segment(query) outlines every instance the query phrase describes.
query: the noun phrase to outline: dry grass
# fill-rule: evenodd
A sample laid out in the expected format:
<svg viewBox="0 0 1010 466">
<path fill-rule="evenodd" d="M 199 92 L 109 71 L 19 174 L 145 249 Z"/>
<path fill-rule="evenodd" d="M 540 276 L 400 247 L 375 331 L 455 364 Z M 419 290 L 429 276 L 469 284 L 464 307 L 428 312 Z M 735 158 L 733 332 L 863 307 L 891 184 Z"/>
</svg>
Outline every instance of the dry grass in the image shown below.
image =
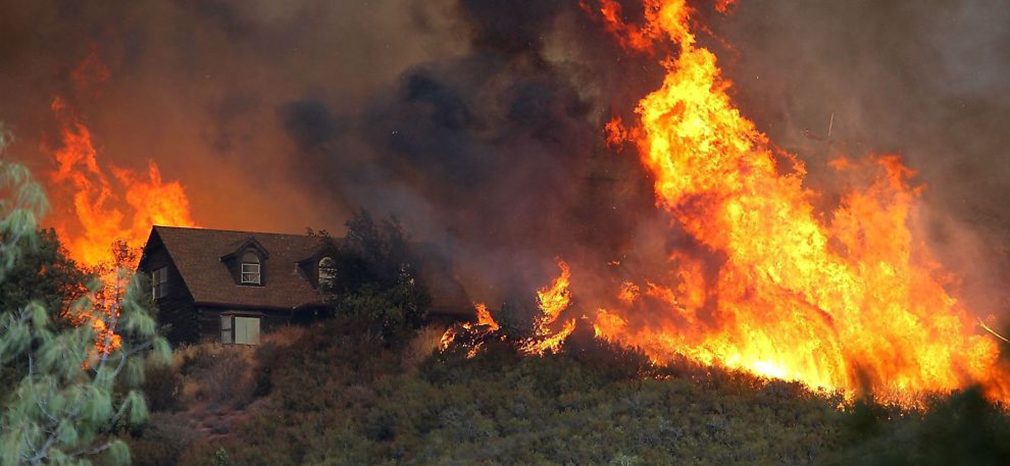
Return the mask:
<svg viewBox="0 0 1010 466">
<path fill-rule="evenodd" d="M 305 327 L 285 326 L 276 329 L 268 333 L 261 336 L 261 345 L 272 344 L 280 346 L 287 346 L 305 337 L 307 330 Z"/>
<path fill-rule="evenodd" d="M 418 365 L 434 353 L 438 348 L 442 336 L 446 330 L 444 326 L 435 325 L 431 325 L 420 329 L 403 351 L 402 360 L 405 369 L 412 370 L 416 369 Z"/>
<path fill-rule="evenodd" d="M 235 345 L 224 345 L 217 343 L 205 343 L 179 348 L 174 354 L 173 365 L 184 377 L 182 396 L 184 404 L 192 406 L 205 401 L 212 408 L 240 408 L 251 400 L 252 384 L 252 370 L 254 366 L 254 347 Z"/>
</svg>

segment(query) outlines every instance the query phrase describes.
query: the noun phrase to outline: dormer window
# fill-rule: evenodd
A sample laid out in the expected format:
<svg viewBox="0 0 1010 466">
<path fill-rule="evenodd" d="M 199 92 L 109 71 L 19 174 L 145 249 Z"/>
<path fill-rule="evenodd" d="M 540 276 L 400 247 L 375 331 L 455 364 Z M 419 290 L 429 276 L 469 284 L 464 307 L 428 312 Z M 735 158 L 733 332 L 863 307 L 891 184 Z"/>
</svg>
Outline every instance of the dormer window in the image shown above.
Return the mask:
<svg viewBox="0 0 1010 466">
<path fill-rule="evenodd" d="M 241 284 L 253 284 L 257 285 L 261 284 L 261 265 L 259 256 L 252 252 L 247 252 L 242 256 L 241 267 Z"/>
<path fill-rule="evenodd" d="M 321 259 L 318 263 L 318 282 L 320 289 L 326 290 L 331 286 L 335 276 L 336 263 L 331 257 L 327 256 Z"/>
</svg>

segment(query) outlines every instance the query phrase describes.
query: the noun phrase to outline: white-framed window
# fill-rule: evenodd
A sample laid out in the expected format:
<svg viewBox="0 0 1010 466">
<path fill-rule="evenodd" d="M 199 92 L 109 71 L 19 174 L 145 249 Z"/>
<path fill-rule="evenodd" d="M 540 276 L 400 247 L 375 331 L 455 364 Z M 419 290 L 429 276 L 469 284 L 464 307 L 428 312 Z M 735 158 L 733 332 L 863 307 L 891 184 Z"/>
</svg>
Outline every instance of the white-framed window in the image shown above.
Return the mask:
<svg viewBox="0 0 1010 466">
<path fill-rule="evenodd" d="M 335 260 L 328 256 L 321 259 L 318 264 L 318 284 L 321 289 L 326 289 L 330 287 L 336 275 L 336 269 L 335 271 L 336 264 Z"/>
<path fill-rule="evenodd" d="M 166 266 L 153 271 L 151 275 L 151 281 L 152 287 L 151 294 L 154 299 L 159 299 L 167 296 L 168 288 L 168 270 Z"/>
<path fill-rule="evenodd" d="M 227 344 L 259 345 L 260 336 L 260 323 L 261 319 L 258 317 L 250 317 L 227 315 L 221 315 L 221 342 Z"/>
<path fill-rule="evenodd" d="M 242 257 L 241 268 L 241 284 L 261 284 L 261 266 L 259 257 L 254 253 L 248 252 Z"/>
</svg>

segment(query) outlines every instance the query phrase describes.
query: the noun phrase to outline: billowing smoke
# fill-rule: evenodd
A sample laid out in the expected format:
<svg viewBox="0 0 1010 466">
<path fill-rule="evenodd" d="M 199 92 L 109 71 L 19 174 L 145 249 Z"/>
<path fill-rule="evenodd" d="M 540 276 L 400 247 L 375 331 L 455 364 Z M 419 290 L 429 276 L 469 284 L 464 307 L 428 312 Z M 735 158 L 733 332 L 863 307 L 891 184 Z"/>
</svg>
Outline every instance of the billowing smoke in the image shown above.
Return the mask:
<svg viewBox="0 0 1010 466">
<path fill-rule="evenodd" d="M 466 54 L 414 64 L 356 114 L 341 113 L 340 106 L 321 99 L 299 99 L 278 108 L 278 119 L 296 146 L 300 173 L 316 173 L 313 184 L 348 205 L 395 213 L 421 237 L 448 243 L 471 279 L 470 285 L 498 299 L 504 296 L 491 290 L 505 284 L 529 290 L 554 271 L 553 258 L 558 255 L 570 258 L 591 250 L 593 259 L 617 258 L 637 221 L 651 214 L 650 185 L 642 176 L 633 157 L 618 157 L 602 144 L 602 124 L 611 114 L 611 107 L 589 86 L 581 88 L 578 73 L 617 74 L 600 64 L 579 63 L 565 57 L 549 58 L 549 42 L 563 32 L 581 35 L 583 45 L 598 47 L 605 56 L 621 54 L 609 38 L 597 32 L 590 19 L 574 4 L 502 1 L 498 2 L 463 2 L 455 8 L 469 43 Z M 629 109 L 636 100 L 623 103 Z"/>
<path fill-rule="evenodd" d="M 654 209 L 651 185 L 630 146 L 619 152 L 602 143 L 602 126 L 613 114 L 629 118 L 637 99 L 658 86 L 663 73 L 655 57 L 628 55 L 574 1 L 502 0 L 335 2 L 324 1 L 144 0 L 120 4 L 47 0 L 29 3 L 0 0 L 0 119 L 12 125 L 22 141 L 14 151 L 38 170 L 51 169 L 45 146 L 55 145 L 53 116 L 46 110 L 54 94 L 68 98 L 91 126 L 103 154 L 117 165 L 143 168 L 148 157 L 158 162 L 166 179 L 179 179 L 188 190 L 196 221 L 207 227 L 294 231 L 310 226 L 338 232 L 343 221 L 356 207 L 397 215 L 417 238 L 447 244 L 454 251 L 477 299 L 502 299 L 506 288 L 540 286 L 555 272 L 552 257 L 561 255 L 579 270 L 604 269 L 614 272 L 662 260 L 672 248 L 689 246 Z M 823 183 L 822 163 L 839 154 L 900 152 L 925 183 L 928 213 L 923 221 L 944 260 L 984 297 L 982 307 L 996 310 L 1001 300 L 986 292 L 1007 279 L 1005 253 L 1007 166 L 999 162 L 1009 135 L 1010 103 L 1004 91 L 1010 78 L 1007 13 L 996 1 L 802 2 L 743 0 L 731 17 L 699 16 L 713 32 L 700 40 L 734 47 L 714 46 L 745 112 L 778 144 L 809 162 L 809 184 Z M 107 81 L 81 86 L 70 73 L 92 54 L 110 71 Z M 624 9 L 632 22 L 642 9 L 629 1 Z"/>
</svg>

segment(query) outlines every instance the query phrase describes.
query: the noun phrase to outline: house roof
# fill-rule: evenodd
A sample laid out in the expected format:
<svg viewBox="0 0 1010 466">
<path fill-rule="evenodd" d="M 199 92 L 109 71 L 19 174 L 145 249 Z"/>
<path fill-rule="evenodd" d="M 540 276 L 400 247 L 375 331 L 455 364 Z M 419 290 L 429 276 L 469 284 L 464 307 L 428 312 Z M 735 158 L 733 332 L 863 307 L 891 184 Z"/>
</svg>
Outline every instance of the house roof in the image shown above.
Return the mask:
<svg viewBox="0 0 1010 466">
<path fill-rule="evenodd" d="M 304 235 L 176 227 L 154 226 L 148 244 L 156 237 L 160 239 L 196 303 L 290 309 L 322 302 L 322 296 L 297 264 L 313 256 L 326 246 L 321 237 Z M 474 312 L 464 289 L 453 275 L 451 262 L 440 247 L 427 243 L 413 243 L 412 247 L 420 262 L 421 280 L 427 287 L 432 297 L 432 312 L 467 315 Z M 238 285 L 222 258 L 234 253 L 250 241 L 254 242 L 268 253 L 269 257 L 264 263 L 264 286 Z"/>
<path fill-rule="evenodd" d="M 297 268 L 296 262 L 311 255 L 321 244 L 320 238 L 301 235 L 155 226 L 151 236 L 157 234 L 183 279 L 193 298 L 197 302 L 212 304 L 230 304 L 246 306 L 284 308 L 290 309 L 323 300 L 319 293 Z M 265 286 L 237 285 L 230 271 L 220 258 L 235 251 L 252 238 L 271 254 L 264 266 Z"/>
</svg>

